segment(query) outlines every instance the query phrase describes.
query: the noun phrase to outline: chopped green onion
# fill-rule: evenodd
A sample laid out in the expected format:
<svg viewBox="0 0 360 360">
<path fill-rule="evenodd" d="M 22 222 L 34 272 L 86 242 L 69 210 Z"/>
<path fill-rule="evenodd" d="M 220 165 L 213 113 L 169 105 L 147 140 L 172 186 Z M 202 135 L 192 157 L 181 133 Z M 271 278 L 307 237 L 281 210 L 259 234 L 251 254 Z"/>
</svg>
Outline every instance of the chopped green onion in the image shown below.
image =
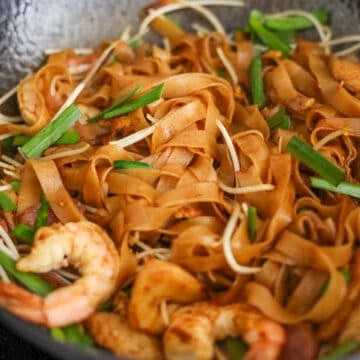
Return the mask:
<svg viewBox="0 0 360 360">
<path fill-rule="evenodd" d="M 95 122 L 100 119 L 103 118 L 106 113 L 114 110 L 125 103 L 140 92 L 142 88 L 143 87 L 139 86 L 137 87 L 129 93 L 127 94 L 115 103 L 110 107 L 104 110 L 95 116 L 91 118 L 88 119 L 88 122 L 91 123 Z"/>
<path fill-rule="evenodd" d="M 80 329 L 78 325 L 74 324 L 70 325 L 63 328 L 62 329 L 65 335 L 67 343 L 68 342 L 73 343 L 84 346 L 91 346 L 93 345 L 93 341 L 89 335 Z"/>
<path fill-rule="evenodd" d="M 355 198 L 360 198 L 360 184 L 357 184 L 345 182 L 341 182 L 336 186 L 335 186 L 328 182 L 322 179 L 314 177 L 310 177 L 311 187 L 324 190 L 328 190 L 329 191 L 347 195 L 351 196 Z"/>
<path fill-rule="evenodd" d="M 55 144 L 60 145 L 69 145 L 78 143 L 80 139 L 80 135 L 78 131 L 66 131 L 55 143 Z"/>
<path fill-rule="evenodd" d="M 295 30 L 302 30 L 310 28 L 315 25 L 307 18 L 303 16 L 291 16 L 279 18 L 277 17 L 273 17 L 269 16 L 264 19 L 264 25 L 272 30 L 280 30 L 284 31 Z M 328 23 L 329 16 L 328 12 L 324 9 L 317 10 L 312 15 L 323 25 Z"/>
<path fill-rule="evenodd" d="M 15 210 L 16 210 L 16 205 L 5 192 L 1 191 L 0 194 L 0 207 L 6 212 L 11 212 Z"/>
<path fill-rule="evenodd" d="M 6 138 L 1 141 L 2 146 L 5 147 L 10 147 L 14 145 L 12 145 L 14 138 L 14 136 L 13 136 Z"/>
<path fill-rule="evenodd" d="M 35 234 L 35 230 L 29 226 L 25 224 L 19 224 L 13 229 L 12 234 L 13 236 L 23 243 L 29 244 L 30 246 L 33 242 L 33 239 Z"/>
<path fill-rule="evenodd" d="M 241 360 L 244 356 L 248 349 L 248 348 L 244 341 L 239 337 L 236 338 L 232 337 L 227 337 L 225 340 L 225 346 L 231 360 Z"/>
<path fill-rule="evenodd" d="M 18 180 L 14 180 L 10 182 L 10 185 L 12 189 L 15 193 L 18 193 L 20 189 L 20 181 Z"/>
<path fill-rule="evenodd" d="M 348 355 L 352 353 L 356 350 L 360 348 L 360 342 L 355 340 L 350 340 L 338 346 L 330 352 L 326 354 L 319 357 L 318 360 L 336 360 L 341 359 Z"/>
<path fill-rule="evenodd" d="M 257 216 L 257 209 L 254 207 L 250 206 L 249 208 L 248 206 L 248 231 L 250 239 L 253 240 L 255 239 L 256 232 Z"/>
<path fill-rule="evenodd" d="M 15 266 L 15 261 L 10 257 L 6 254 L 0 250 L 0 265 L 3 266 L 6 271 L 15 277 L 17 281 L 23 285 L 28 289 L 34 293 L 40 296 L 45 296 L 55 289 L 47 282 L 36 275 L 31 273 L 27 273 L 18 271 Z"/>
<path fill-rule="evenodd" d="M 226 72 L 224 68 L 219 68 L 216 70 L 217 76 L 224 78 L 226 74 Z"/>
<path fill-rule="evenodd" d="M 287 115 L 284 108 L 282 108 L 267 120 L 269 128 L 273 130 L 278 129 L 289 129 L 291 124 L 290 116 Z"/>
<path fill-rule="evenodd" d="M 344 179 L 345 175 L 344 171 L 340 168 L 334 164 L 325 157 L 311 147 L 296 136 L 293 136 L 289 142 L 287 146 L 286 150 L 301 161 L 319 175 L 333 185 L 336 186 Z"/>
<path fill-rule="evenodd" d="M 55 328 L 51 328 L 50 331 L 51 334 L 54 339 L 60 342 L 65 342 L 66 340 L 66 335 L 62 328 L 54 327 Z"/>
<path fill-rule="evenodd" d="M 27 135 L 18 135 L 14 136 L 11 146 L 21 146 L 28 142 L 31 138 L 31 136 Z"/>
<path fill-rule="evenodd" d="M 252 61 L 250 67 L 250 78 L 251 88 L 252 100 L 253 104 L 257 104 L 259 108 L 263 108 L 265 105 L 265 97 L 263 80 L 262 75 L 262 60 L 260 56 L 256 56 Z"/>
<path fill-rule="evenodd" d="M 82 116 L 80 109 L 74 104 L 72 104 L 63 111 L 54 121 L 50 123 L 42 129 L 25 144 L 21 148 L 22 153 L 28 158 L 36 158 L 40 156 L 42 152 L 52 145 Z"/>
<path fill-rule="evenodd" d="M 282 52 L 284 56 L 288 56 L 291 50 L 290 46 L 285 42 L 279 38 L 276 34 L 266 28 L 262 23 L 262 13 L 256 10 L 253 10 L 250 15 L 249 24 L 251 28 L 255 33 L 261 40 L 265 45 L 272 49 L 278 50 Z"/>
<path fill-rule="evenodd" d="M 134 38 L 128 42 L 128 44 L 131 48 L 135 49 L 139 47 L 141 44 L 141 40 L 138 38 Z"/>
<path fill-rule="evenodd" d="M 295 31 L 288 30 L 290 31 L 273 30 L 273 33 L 281 39 L 282 41 L 290 46 L 290 45 L 295 43 L 296 39 L 296 35 Z"/>
<path fill-rule="evenodd" d="M 49 213 L 50 205 L 48 201 L 44 195 L 42 195 L 41 198 L 41 205 L 37 213 L 36 219 L 35 221 L 34 230 L 36 231 L 41 227 L 46 226 L 48 218 Z"/>
<path fill-rule="evenodd" d="M 151 164 L 143 162 L 138 161 L 122 160 L 115 160 L 113 164 L 114 168 L 115 169 L 119 169 L 138 168 L 150 168 L 152 167 Z"/>
<path fill-rule="evenodd" d="M 138 109 L 142 107 L 160 99 L 161 98 L 164 86 L 164 82 L 150 91 L 137 98 L 132 101 L 121 106 L 111 111 L 107 111 L 104 115 L 104 119 L 108 119 L 125 114 Z"/>
</svg>

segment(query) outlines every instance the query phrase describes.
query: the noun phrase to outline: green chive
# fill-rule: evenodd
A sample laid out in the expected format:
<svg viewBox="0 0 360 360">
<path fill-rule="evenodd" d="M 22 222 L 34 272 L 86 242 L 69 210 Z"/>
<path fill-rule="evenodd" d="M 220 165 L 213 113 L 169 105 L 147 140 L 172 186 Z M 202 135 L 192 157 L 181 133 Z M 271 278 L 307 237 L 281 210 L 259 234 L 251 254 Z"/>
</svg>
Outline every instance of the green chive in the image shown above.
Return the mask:
<svg viewBox="0 0 360 360">
<path fill-rule="evenodd" d="M 104 110 L 95 116 L 91 118 L 88 119 L 88 123 L 92 123 L 104 117 L 105 114 L 114 110 L 125 103 L 140 92 L 142 88 L 143 87 L 139 86 L 137 87 L 129 93 L 127 94 L 115 103 L 110 107 Z"/>
<path fill-rule="evenodd" d="M 55 143 L 55 144 L 60 145 L 69 145 L 78 143 L 80 139 L 80 135 L 78 131 L 66 131 Z"/>
<path fill-rule="evenodd" d="M 322 179 L 314 177 L 310 177 L 311 187 L 319 189 L 326 190 L 333 192 L 347 195 L 351 196 L 355 198 L 360 198 L 360 184 L 357 184 L 345 182 L 341 182 L 336 186 L 335 186 L 328 182 Z"/>
<path fill-rule="evenodd" d="M 280 50 L 286 58 L 291 50 L 290 46 L 285 42 L 279 38 L 276 34 L 266 28 L 262 23 L 262 13 L 256 10 L 253 10 L 250 15 L 249 24 L 251 28 L 255 33 L 259 37 L 263 43 L 271 49 Z"/>
<path fill-rule="evenodd" d="M 10 182 L 10 185 L 12 189 L 15 193 L 18 193 L 20 189 L 20 181 L 18 180 L 14 180 Z"/>
<path fill-rule="evenodd" d="M 41 197 L 41 205 L 37 213 L 34 228 L 35 231 L 39 229 L 41 227 L 46 226 L 48 218 L 49 213 L 50 205 L 45 196 L 43 194 Z"/>
<path fill-rule="evenodd" d="M 80 109 L 74 104 L 73 104 L 68 107 L 52 122 L 43 128 L 24 145 L 21 148 L 22 153 L 28 158 L 36 158 L 40 156 L 42 152 L 52 145 L 82 116 Z"/>
<path fill-rule="evenodd" d="M 31 136 L 27 135 L 15 135 L 12 142 L 12 146 L 21 146 L 28 142 L 31 138 Z"/>
<path fill-rule="evenodd" d="M 150 91 L 137 98 L 130 102 L 118 107 L 111 111 L 107 111 L 104 115 L 104 119 L 108 119 L 125 114 L 138 109 L 142 107 L 160 99 L 161 98 L 164 86 L 164 82 Z"/>
<path fill-rule="evenodd" d="M 11 212 L 15 210 L 16 210 L 16 205 L 5 192 L 1 191 L 0 194 L 0 207 L 6 212 Z"/>
<path fill-rule="evenodd" d="M 15 136 L 11 136 L 11 137 L 6 138 L 1 141 L 2 146 L 5 147 L 9 147 L 13 146 L 12 143 L 13 145 L 13 141 Z"/>
<path fill-rule="evenodd" d="M 301 161 L 324 179 L 336 187 L 344 179 L 345 175 L 344 171 L 340 168 L 334 164 L 325 157 L 311 147 L 296 136 L 293 136 L 289 142 L 287 146 L 286 150 Z"/>
<path fill-rule="evenodd" d="M 338 346 L 330 352 L 326 354 L 319 357 L 318 360 L 336 360 L 341 359 L 348 355 L 352 353 L 356 350 L 360 348 L 360 342 L 355 340 L 350 340 Z"/>
<path fill-rule="evenodd" d="M 281 39 L 282 41 L 290 46 L 290 45 L 295 43 L 296 39 L 296 35 L 295 31 L 288 30 L 290 31 L 273 30 L 273 33 Z"/>
<path fill-rule="evenodd" d="M 230 360 L 241 360 L 244 356 L 248 349 L 248 348 L 244 341 L 239 337 L 236 338 L 232 337 L 227 337 L 225 340 L 225 346 L 228 353 L 230 357 Z"/>
<path fill-rule="evenodd" d="M 256 56 L 252 61 L 250 67 L 250 78 L 251 88 L 252 100 L 253 104 L 258 105 L 259 108 L 263 108 L 265 105 L 265 97 L 263 80 L 262 75 L 262 60 L 260 56 Z"/>
<path fill-rule="evenodd" d="M 32 292 L 40 296 L 45 296 L 55 289 L 48 283 L 36 275 L 31 273 L 27 273 L 18 271 L 15 266 L 15 261 L 10 257 L 6 254 L 0 250 L 0 265 L 3 266 L 6 271 L 15 277 L 17 281 L 23 285 Z"/>
<path fill-rule="evenodd" d="M 51 328 L 50 331 L 51 334 L 54 339 L 60 342 L 65 342 L 66 340 L 66 335 L 62 328 L 54 327 L 56 328 Z"/>
<path fill-rule="evenodd" d="M 143 162 L 138 161 L 122 160 L 115 160 L 113 164 L 115 170 L 119 169 L 138 168 L 152 168 L 151 164 Z"/>
<path fill-rule="evenodd" d="M 91 346 L 93 345 L 93 341 L 89 335 L 80 329 L 78 325 L 74 324 L 70 325 L 63 328 L 62 329 L 65 335 L 67 343 L 68 342 L 73 343 L 84 346 Z"/>
<path fill-rule="evenodd" d="M 269 16 L 264 19 L 264 25 L 270 29 L 273 30 L 289 31 L 294 30 L 302 30 L 310 28 L 315 25 L 307 18 L 303 16 L 291 16 L 279 18 Z M 325 9 L 321 9 L 313 13 L 314 17 L 321 23 L 324 25 L 328 23 L 329 15 Z"/>
<path fill-rule="evenodd" d="M 13 236 L 23 243 L 29 244 L 30 246 L 33 242 L 33 239 L 35 234 L 35 230 L 29 226 L 25 224 L 19 224 L 13 229 L 12 234 Z"/>
<path fill-rule="evenodd" d="M 291 124 L 291 121 L 289 116 L 285 113 L 285 110 L 286 109 L 282 108 L 267 120 L 269 128 L 273 130 L 280 129 L 289 129 Z"/>
<path fill-rule="evenodd" d="M 250 206 L 248 209 L 248 233 L 251 240 L 254 240 L 256 235 L 257 214 L 257 209 L 254 207 Z"/>
<path fill-rule="evenodd" d="M 128 44 L 131 48 L 135 49 L 139 47 L 141 44 L 141 40 L 138 38 L 134 38 L 128 42 Z"/>
</svg>

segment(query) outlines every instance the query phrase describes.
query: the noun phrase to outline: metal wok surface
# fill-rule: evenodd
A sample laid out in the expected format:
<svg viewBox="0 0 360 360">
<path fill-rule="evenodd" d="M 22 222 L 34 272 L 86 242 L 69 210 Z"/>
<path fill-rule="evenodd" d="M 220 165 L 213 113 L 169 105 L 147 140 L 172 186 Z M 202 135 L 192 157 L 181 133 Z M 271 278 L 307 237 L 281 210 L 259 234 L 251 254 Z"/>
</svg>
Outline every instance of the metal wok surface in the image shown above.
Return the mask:
<svg viewBox="0 0 360 360">
<path fill-rule="evenodd" d="M 79 47 L 92 47 L 104 40 L 118 37 L 127 25 L 131 24 L 134 31 L 139 21 L 139 11 L 146 5 L 156 0 L 20 0 L 0 0 L 0 96 L 13 86 L 30 71 L 36 70 L 44 60 L 44 50 L 50 48 Z M 348 34 L 360 34 L 360 0 L 244 0 L 248 4 L 245 8 L 233 9 L 222 7 L 214 9 L 228 30 L 244 25 L 250 9 L 255 8 L 268 12 L 294 8 L 306 10 L 314 10 L 320 7 L 328 9 L 331 13 L 331 25 L 336 36 Z M 74 346 L 55 342 L 45 330 L 17 318 L 0 309 L 0 329 L 4 332 L 4 327 L 57 359 L 93 359 L 110 360 L 116 358 L 107 352 L 95 349 L 84 349 Z M 185 16 L 183 11 L 174 15 L 175 19 L 189 27 L 194 20 L 202 22 L 200 18 L 188 11 Z M 26 355 L 26 359 L 39 359 L 41 355 L 35 352 L 32 358 Z M 0 349 L 0 359 L 4 359 L 4 349 Z M 349 359 L 360 359 L 360 355 L 347 358 Z M 23 346 L 20 339 L 15 346 Z M 14 358 L 11 354 L 7 354 L 6 359 Z"/>
</svg>

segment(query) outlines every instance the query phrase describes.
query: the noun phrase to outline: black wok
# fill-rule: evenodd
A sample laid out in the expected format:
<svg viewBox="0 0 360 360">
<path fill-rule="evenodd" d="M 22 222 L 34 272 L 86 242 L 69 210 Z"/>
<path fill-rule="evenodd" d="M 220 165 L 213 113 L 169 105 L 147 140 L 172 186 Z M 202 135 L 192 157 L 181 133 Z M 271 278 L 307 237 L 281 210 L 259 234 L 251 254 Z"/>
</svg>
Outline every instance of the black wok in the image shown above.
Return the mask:
<svg viewBox="0 0 360 360">
<path fill-rule="evenodd" d="M 139 10 L 146 4 L 150 4 L 152 0 L 47 0 L 0 0 L 0 96 L 7 90 L 12 87 L 31 70 L 35 70 L 44 60 L 44 50 L 50 48 L 77 47 L 93 47 L 103 40 L 118 37 L 128 24 L 132 24 L 134 30 L 139 22 Z M 45 355 L 27 346 L 23 339 L 58 359 L 99 359 L 106 360 L 115 358 L 104 351 L 94 349 L 86 350 L 73 346 L 55 342 L 44 329 L 25 322 L 0 309 L 0 359 L 13 359 L 16 355 L 25 359 L 49 359 Z M 269 12 L 294 8 L 308 10 L 324 7 L 332 13 L 331 24 L 335 35 L 360 34 L 360 0 L 354 0 L 245 0 L 249 5 L 244 8 L 235 9 L 217 8 L 216 12 L 229 30 L 245 24 L 250 8 L 256 8 Z M 185 18 L 183 13 L 176 14 L 176 19 L 182 24 L 190 25 L 194 19 L 199 20 L 196 16 L 187 12 Z M 16 337 L 7 334 L 9 330 L 16 333 Z M 360 358 L 354 355 L 351 359 Z M 10 343 L 5 345 L 6 340 Z"/>
</svg>

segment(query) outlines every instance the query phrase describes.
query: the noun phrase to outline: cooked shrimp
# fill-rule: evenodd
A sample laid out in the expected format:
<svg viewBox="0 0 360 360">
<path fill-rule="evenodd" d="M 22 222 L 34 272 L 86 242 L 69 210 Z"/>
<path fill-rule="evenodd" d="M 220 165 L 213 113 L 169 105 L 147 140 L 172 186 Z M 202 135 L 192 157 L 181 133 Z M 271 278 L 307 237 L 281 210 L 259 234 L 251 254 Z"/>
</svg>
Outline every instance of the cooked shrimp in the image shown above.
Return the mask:
<svg viewBox="0 0 360 360">
<path fill-rule="evenodd" d="M 131 327 L 126 317 L 113 313 L 100 312 L 92 315 L 86 322 L 87 327 L 94 340 L 100 345 L 118 355 L 128 357 L 132 359 L 143 360 L 161 360 L 163 356 L 161 349 L 161 343 L 160 339 L 154 336 L 143 333 Z"/>
<path fill-rule="evenodd" d="M 268 319 L 252 308 L 243 304 L 236 304 L 225 306 L 219 306 L 210 302 L 202 302 L 197 304 L 188 306 L 180 309 L 174 314 L 171 322 L 165 333 L 163 338 L 165 355 L 168 360 L 175 360 L 188 359 L 205 360 L 214 358 L 214 345 L 215 341 L 221 340 L 228 336 L 236 337 L 241 336 L 251 346 L 245 357 L 246 360 L 273 360 L 279 357 L 282 347 L 285 342 L 285 331 L 280 325 Z"/>
<path fill-rule="evenodd" d="M 85 221 L 73 223 L 59 224 L 40 228 L 36 234 L 30 254 L 18 260 L 16 266 L 19 271 L 41 273 L 71 265 L 77 268 L 82 276 L 72 284 L 66 287 L 58 288 L 43 298 L 29 292 L 13 284 L 0 282 L 0 305 L 17 315 L 27 320 L 49 327 L 63 326 L 81 321 L 86 318 L 96 310 L 97 306 L 110 297 L 116 287 L 119 267 L 119 255 L 112 241 L 106 233 L 98 225 Z"/>
<path fill-rule="evenodd" d="M 151 334 L 162 334 L 166 326 L 161 317 L 161 302 L 168 301 L 177 304 L 186 304 L 203 300 L 206 296 L 205 286 L 188 272 L 176 264 L 164 261 L 156 260 L 152 260 L 144 266 L 141 272 L 137 275 L 131 292 L 131 296 L 128 309 L 128 314 L 131 325 L 136 328 Z"/>
</svg>

